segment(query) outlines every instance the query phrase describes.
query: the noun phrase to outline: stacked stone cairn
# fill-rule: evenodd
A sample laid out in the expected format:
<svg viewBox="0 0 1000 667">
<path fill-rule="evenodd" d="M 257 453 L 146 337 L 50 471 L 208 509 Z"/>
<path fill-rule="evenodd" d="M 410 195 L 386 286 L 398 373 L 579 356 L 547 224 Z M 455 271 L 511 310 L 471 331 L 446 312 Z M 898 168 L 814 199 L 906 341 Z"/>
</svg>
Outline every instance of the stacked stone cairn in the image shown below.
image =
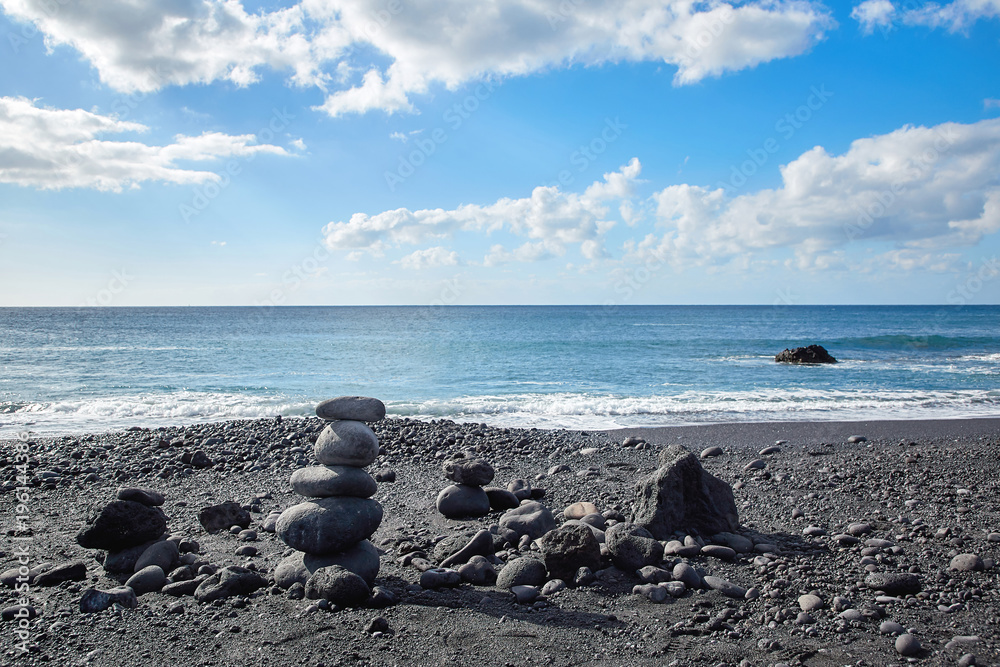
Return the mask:
<svg viewBox="0 0 1000 667">
<path fill-rule="evenodd" d="M 317 416 L 330 422 L 316 440 L 314 454 L 318 465 L 295 470 L 290 479 L 292 490 L 309 499 L 285 510 L 276 521 L 276 532 L 281 540 L 297 551 L 283 560 L 275 569 L 275 584 L 286 589 L 303 587 L 305 597 L 326 599 L 341 604 L 359 604 L 365 601 L 379 571 L 379 553 L 368 539 L 378 529 L 383 517 L 383 508 L 372 496 L 377 492 L 377 483 L 364 469 L 379 456 L 379 443 L 376 435 L 366 423 L 381 420 L 385 415 L 385 405 L 376 398 L 349 396 L 326 400 L 316 407 Z"/>
<path fill-rule="evenodd" d="M 448 461 L 443 466 L 445 476 L 454 483 L 443 489 L 438 495 L 436 501 L 437 510 L 447 518 L 476 517 L 488 514 L 491 509 L 491 499 L 483 487 L 494 479 L 495 471 L 491 464 L 480 458 L 461 458 Z"/>
</svg>

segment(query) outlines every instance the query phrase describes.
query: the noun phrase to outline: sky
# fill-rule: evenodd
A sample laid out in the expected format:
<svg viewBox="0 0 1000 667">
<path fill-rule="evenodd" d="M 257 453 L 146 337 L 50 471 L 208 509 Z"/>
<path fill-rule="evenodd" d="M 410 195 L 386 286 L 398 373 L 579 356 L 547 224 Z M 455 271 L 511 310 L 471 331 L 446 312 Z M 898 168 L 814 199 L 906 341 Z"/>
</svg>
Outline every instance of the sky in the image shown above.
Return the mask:
<svg viewBox="0 0 1000 667">
<path fill-rule="evenodd" d="M 765 0 L 733 3 L 650 0 L 305 0 L 298 2 L 219 0 L 0 0 L 0 306 L 511 304 L 997 304 L 1000 292 L 1000 0 L 815 2 L 810 0 Z"/>
</svg>

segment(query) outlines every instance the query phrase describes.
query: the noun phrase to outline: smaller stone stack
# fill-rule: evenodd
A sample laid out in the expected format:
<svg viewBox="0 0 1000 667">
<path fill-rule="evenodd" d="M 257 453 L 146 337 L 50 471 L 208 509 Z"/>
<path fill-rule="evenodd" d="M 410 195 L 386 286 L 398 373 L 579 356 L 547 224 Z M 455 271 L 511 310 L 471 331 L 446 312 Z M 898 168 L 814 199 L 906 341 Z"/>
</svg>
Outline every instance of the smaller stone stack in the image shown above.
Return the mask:
<svg viewBox="0 0 1000 667">
<path fill-rule="evenodd" d="M 316 414 L 329 422 L 316 441 L 314 453 L 318 465 L 302 468 L 292 474 L 290 481 L 293 491 L 309 499 L 285 510 L 276 521 L 276 533 L 286 544 L 299 552 L 284 559 L 275 569 L 275 583 L 285 589 L 298 582 L 304 584 L 317 569 L 337 565 L 361 577 L 371 587 L 379 571 L 379 553 L 368 540 L 382 522 L 383 508 L 372 497 L 377 490 L 377 482 L 363 469 L 375 460 L 379 452 L 378 436 L 364 423 L 382 420 L 385 415 L 385 405 L 376 398 L 351 396 L 331 399 L 318 404 Z"/>
<path fill-rule="evenodd" d="M 490 498 L 482 487 L 493 480 L 495 473 L 493 467 L 486 460 L 475 458 L 471 459 L 456 459 L 446 462 L 443 467 L 446 477 L 455 483 L 442 490 L 437 497 L 436 506 L 439 512 L 449 518 L 472 517 L 483 516 L 491 511 Z"/>
</svg>

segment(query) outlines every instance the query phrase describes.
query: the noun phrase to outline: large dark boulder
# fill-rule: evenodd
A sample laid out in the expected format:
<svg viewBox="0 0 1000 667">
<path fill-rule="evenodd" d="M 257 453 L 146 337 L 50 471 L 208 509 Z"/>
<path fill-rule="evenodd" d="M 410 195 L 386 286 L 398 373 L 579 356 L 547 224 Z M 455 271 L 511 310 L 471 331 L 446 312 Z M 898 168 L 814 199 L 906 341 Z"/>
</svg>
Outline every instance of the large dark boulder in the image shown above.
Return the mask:
<svg viewBox="0 0 1000 667">
<path fill-rule="evenodd" d="M 79 546 L 90 549 L 103 549 L 113 553 L 154 540 L 162 535 L 166 528 L 166 517 L 158 507 L 152 507 L 130 500 L 116 500 L 106 505 L 89 517 L 86 524 L 76 537 Z"/>
<path fill-rule="evenodd" d="M 662 560 L 664 552 L 663 544 L 655 539 L 653 535 L 642 526 L 626 522 L 620 522 L 610 527 L 606 532 L 606 544 L 613 563 L 620 570 L 632 574 L 641 568 L 650 565 L 658 565 Z"/>
<path fill-rule="evenodd" d="M 564 525 L 547 533 L 541 539 L 541 543 L 544 562 L 550 578 L 563 580 L 571 584 L 577 571 L 583 566 L 595 571 L 601 568 L 601 551 L 599 543 L 591 530 L 583 525 Z"/>
<path fill-rule="evenodd" d="M 638 482 L 635 487 L 635 501 L 630 521 L 645 528 L 658 540 L 672 539 L 673 533 L 678 530 L 704 535 L 735 531 L 739 526 L 738 513 L 731 486 L 705 471 L 697 457 L 680 445 L 670 445 L 660 453 L 660 468 L 648 477 Z"/>
<path fill-rule="evenodd" d="M 828 364 L 837 363 L 837 360 L 823 347 L 819 345 L 810 345 L 806 347 L 799 347 L 792 349 L 786 349 L 774 357 L 775 361 L 779 362 L 801 364 Z"/>
</svg>

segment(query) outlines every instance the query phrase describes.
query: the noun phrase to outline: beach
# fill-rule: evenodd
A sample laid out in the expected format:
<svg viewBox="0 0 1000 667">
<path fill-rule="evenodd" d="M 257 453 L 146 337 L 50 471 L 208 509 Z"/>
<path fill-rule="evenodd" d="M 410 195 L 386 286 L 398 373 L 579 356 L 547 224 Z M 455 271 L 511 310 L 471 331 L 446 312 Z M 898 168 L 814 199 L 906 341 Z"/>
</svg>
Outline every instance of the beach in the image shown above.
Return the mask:
<svg viewBox="0 0 1000 667">
<path fill-rule="evenodd" d="M 371 424 L 384 451 L 368 469 L 395 472 L 395 481 L 380 483 L 374 497 L 384 509 L 384 519 L 371 540 L 381 553 L 377 585 L 396 598 L 390 606 L 323 609 L 272 586 L 209 603 L 153 592 L 140 595 L 137 607 L 82 614 L 79 603 L 84 591 L 120 586 L 100 565 L 103 552 L 81 548 L 75 539 L 91 509 L 112 501 L 119 487 L 149 488 L 164 494 L 168 532 L 196 542 L 198 563 L 246 566 L 268 578 L 289 548 L 261 526 L 266 516 L 301 501 L 289 488 L 289 473 L 312 462 L 311 441 L 322 422 L 306 418 L 244 420 L 6 442 L 0 511 L 7 529 L 0 569 L 17 568 L 20 557 L 39 570 L 77 561 L 86 563 L 85 577 L 49 586 L 31 586 L 25 595 L 0 587 L 0 608 L 28 602 L 39 615 L 28 623 L 28 652 L 21 652 L 16 620 L 2 623 L 4 663 L 118 664 L 401 665 L 800 665 L 997 664 L 1000 660 L 1000 571 L 995 566 L 1000 541 L 1000 419 L 726 424 L 588 431 L 493 428 L 481 423 L 388 419 Z M 439 563 L 435 548 L 445 538 L 495 526 L 502 512 L 465 520 L 446 519 L 434 507 L 435 496 L 448 484 L 441 465 L 461 453 L 491 462 L 498 486 L 525 479 L 559 522 L 571 503 L 591 501 L 608 517 L 628 518 L 635 501 L 634 484 L 657 469 L 659 452 L 678 443 L 698 456 L 706 447 L 721 447 L 721 455 L 700 459 L 705 470 L 731 486 L 739 513 L 739 535 L 769 550 L 737 553 L 732 557 L 664 555 L 659 567 L 667 571 L 681 561 L 748 592 L 740 599 L 703 586 L 657 602 L 633 591 L 639 575 L 613 567 L 606 553 L 592 583 L 564 589 L 520 605 L 508 590 L 465 583 L 454 588 L 422 589 L 413 553 Z M 229 500 L 251 507 L 256 540 L 244 543 L 227 531 L 209 535 L 198 522 L 200 508 Z M 920 589 L 910 594 L 883 594 L 866 583 L 871 574 L 916 575 Z M 538 542 L 497 549 L 495 568 L 521 557 L 539 556 Z M 27 494 L 20 490 L 12 453 L 19 446 L 29 454 Z M 197 449 L 211 462 L 200 469 L 180 462 Z M 908 657 L 897 651 L 900 632 L 919 644 Z M 960 553 L 979 557 L 971 571 L 953 568 Z M 255 556 L 235 556 L 237 548 L 255 546 Z M 17 533 L 15 520 L 23 517 L 31 532 Z"/>
</svg>

